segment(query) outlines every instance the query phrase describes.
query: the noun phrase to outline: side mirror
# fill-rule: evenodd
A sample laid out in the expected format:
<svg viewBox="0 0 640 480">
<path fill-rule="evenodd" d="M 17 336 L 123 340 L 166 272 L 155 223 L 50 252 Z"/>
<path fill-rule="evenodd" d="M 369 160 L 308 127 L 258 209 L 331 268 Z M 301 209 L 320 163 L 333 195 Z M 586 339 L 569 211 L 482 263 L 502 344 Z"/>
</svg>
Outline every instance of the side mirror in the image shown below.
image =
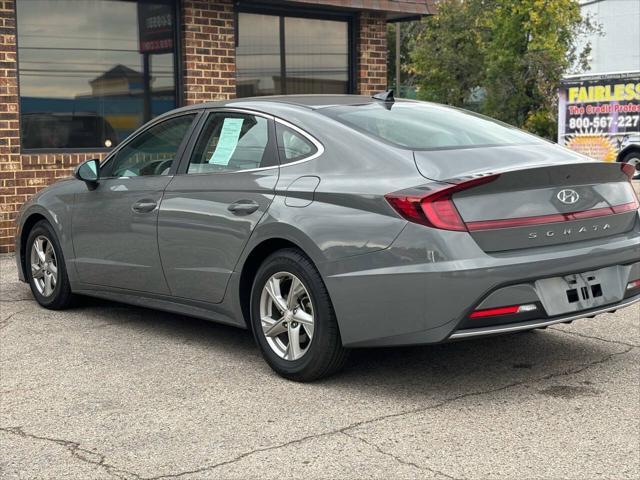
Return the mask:
<svg viewBox="0 0 640 480">
<path fill-rule="evenodd" d="M 95 186 L 98 182 L 99 178 L 99 174 L 100 162 L 98 159 L 92 159 L 84 162 L 77 166 L 74 172 L 74 176 L 79 180 L 83 181 L 91 186 Z"/>
</svg>

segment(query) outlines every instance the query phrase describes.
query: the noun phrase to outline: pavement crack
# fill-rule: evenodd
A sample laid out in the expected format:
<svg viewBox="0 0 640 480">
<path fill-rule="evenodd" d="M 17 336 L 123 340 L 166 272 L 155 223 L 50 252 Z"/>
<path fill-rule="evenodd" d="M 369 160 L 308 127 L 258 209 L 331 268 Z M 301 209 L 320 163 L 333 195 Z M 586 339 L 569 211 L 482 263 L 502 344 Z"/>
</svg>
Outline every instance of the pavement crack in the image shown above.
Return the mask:
<svg viewBox="0 0 640 480">
<path fill-rule="evenodd" d="M 106 463 L 106 459 L 104 455 L 84 448 L 77 442 L 67 440 L 48 437 L 27 433 L 20 427 L 0 427 L 0 432 L 4 432 L 10 434 L 26 438 L 54 443 L 64 447 L 68 450 L 73 457 L 85 463 L 97 466 L 104 469 L 110 476 L 124 480 L 136 479 L 140 479 L 140 476 L 132 472 L 120 469 L 110 464 Z"/>
<path fill-rule="evenodd" d="M 245 458 L 254 454 L 272 451 L 301 443 L 314 439 L 329 436 L 340 433 L 340 430 L 335 430 L 333 431 L 323 432 L 295 439 L 285 443 L 273 445 L 268 447 L 257 448 L 240 454 L 228 460 L 196 469 L 172 474 L 166 474 L 157 476 L 140 478 L 142 480 L 158 480 L 168 478 L 178 478 L 182 476 L 202 473 L 235 463 Z"/>
<path fill-rule="evenodd" d="M 596 340 L 601 341 L 607 343 L 614 344 L 636 348 L 640 348 L 640 344 L 636 344 L 615 340 L 606 339 L 601 337 L 583 334 L 577 332 L 569 331 L 561 329 L 554 327 L 547 327 L 551 330 L 562 333 L 583 338 Z"/>
<path fill-rule="evenodd" d="M 4 318 L 0 320 L 0 330 L 4 329 L 5 328 L 11 323 L 10 320 L 15 316 L 26 311 L 28 309 L 24 309 L 13 313 Z"/>
<path fill-rule="evenodd" d="M 474 391 L 450 397 L 434 404 L 420 407 L 410 410 L 381 416 L 353 423 L 343 427 L 328 431 L 302 437 L 280 444 L 253 449 L 240 454 L 228 460 L 191 470 L 150 477 L 140 477 L 140 480 L 157 480 L 169 478 L 177 478 L 187 475 L 195 475 L 214 470 L 218 468 L 236 463 L 252 455 L 271 451 L 303 443 L 307 441 L 339 434 L 350 436 L 347 432 L 359 427 L 390 419 L 437 409 L 466 398 L 494 393 L 535 382 L 544 381 L 559 377 L 578 374 L 594 366 L 602 364 L 618 356 L 624 355 L 636 347 L 632 345 L 621 351 L 614 352 L 601 358 L 584 364 L 574 368 L 559 372 L 555 372 L 532 379 L 525 379 L 517 382 L 513 382 L 499 387 Z M 431 471 L 453 479 L 454 478 L 444 473 L 424 467 Z M 401 461 L 395 455 L 396 460 Z M 415 465 L 418 469 L 422 467 Z"/>
<path fill-rule="evenodd" d="M 497 387 L 469 392 L 451 397 L 434 404 L 427 406 L 419 407 L 408 411 L 395 413 L 355 423 L 342 429 L 342 431 L 350 430 L 365 425 L 389 419 L 436 409 L 467 398 L 489 394 L 504 391 L 516 387 L 532 383 L 544 381 L 559 377 L 573 375 L 580 373 L 594 366 L 605 363 L 615 357 L 623 355 L 631 351 L 636 346 L 630 346 L 623 350 L 612 353 L 597 360 L 592 361 L 571 369 L 559 372 L 552 373 L 535 378 L 518 381 Z"/>
<path fill-rule="evenodd" d="M 382 455 L 387 456 L 393 459 L 397 462 L 403 465 L 411 466 L 423 472 L 427 471 L 453 480 L 462 480 L 457 477 L 455 477 L 425 465 L 419 465 L 413 462 L 405 460 L 390 452 L 383 450 L 380 446 L 354 434 L 347 433 L 346 431 L 341 431 L 342 434 L 350 438 L 358 440 L 368 445 L 373 448 Z"/>
</svg>

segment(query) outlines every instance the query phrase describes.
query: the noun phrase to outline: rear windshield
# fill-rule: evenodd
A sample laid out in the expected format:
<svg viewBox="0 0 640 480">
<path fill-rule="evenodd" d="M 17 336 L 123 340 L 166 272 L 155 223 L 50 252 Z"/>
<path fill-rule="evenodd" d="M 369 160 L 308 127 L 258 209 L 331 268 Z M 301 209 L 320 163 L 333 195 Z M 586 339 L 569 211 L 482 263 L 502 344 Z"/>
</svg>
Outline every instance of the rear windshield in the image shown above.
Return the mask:
<svg viewBox="0 0 640 480">
<path fill-rule="evenodd" d="M 415 150 L 476 147 L 481 146 L 498 146 L 520 144 L 545 143 L 543 140 L 510 126 L 473 113 L 449 107 L 426 103 L 400 103 L 386 104 L 380 103 L 334 107 L 318 110 L 322 113 L 348 126 L 365 132 L 394 145 Z"/>
</svg>

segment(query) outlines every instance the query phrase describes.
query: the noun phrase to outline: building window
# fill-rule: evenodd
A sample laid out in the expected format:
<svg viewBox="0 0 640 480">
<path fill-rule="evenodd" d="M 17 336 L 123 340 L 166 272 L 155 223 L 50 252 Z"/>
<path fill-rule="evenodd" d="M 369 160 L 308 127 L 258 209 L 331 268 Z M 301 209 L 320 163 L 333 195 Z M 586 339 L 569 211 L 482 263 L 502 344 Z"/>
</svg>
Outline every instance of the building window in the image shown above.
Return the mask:
<svg viewBox="0 0 640 480">
<path fill-rule="evenodd" d="M 173 0 L 128 1 L 114 0 L 17 0 L 17 18 L 21 131 L 22 149 L 107 149 L 115 146 L 138 127 L 153 117 L 176 107 L 176 9 Z"/>
<path fill-rule="evenodd" d="M 282 94 L 342 94 L 349 93 L 350 49 L 349 32 L 350 26 L 348 20 L 340 20 L 268 15 L 254 13 L 242 12 L 238 16 L 238 44 L 236 49 L 237 89 L 237 97 Z"/>
</svg>

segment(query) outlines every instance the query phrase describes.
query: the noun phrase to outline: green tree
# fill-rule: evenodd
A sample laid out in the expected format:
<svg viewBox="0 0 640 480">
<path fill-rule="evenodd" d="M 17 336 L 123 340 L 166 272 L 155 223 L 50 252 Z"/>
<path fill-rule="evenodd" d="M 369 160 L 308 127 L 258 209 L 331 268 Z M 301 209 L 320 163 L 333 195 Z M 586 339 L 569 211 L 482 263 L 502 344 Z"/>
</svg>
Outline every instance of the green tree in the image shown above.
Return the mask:
<svg viewBox="0 0 640 480">
<path fill-rule="evenodd" d="M 416 83 L 419 87 L 418 98 L 459 106 L 467 105 L 473 90 L 482 83 L 482 73 L 483 57 L 481 48 L 482 42 L 482 29 L 480 25 L 482 17 L 482 2 L 475 0 L 442 0 L 438 5 L 438 15 L 427 17 L 422 21 L 424 27 L 420 30 L 411 54 L 412 61 L 407 70 L 416 77 Z"/>
<path fill-rule="evenodd" d="M 581 34 L 598 30 L 589 18 L 582 17 L 578 0 L 440 0 L 437 15 L 424 20 L 425 27 L 420 35 L 412 52 L 412 69 L 419 79 L 420 97 L 460 106 L 473 106 L 480 92 L 482 100 L 476 107 L 483 113 L 549 138 L 555 138 L 557 103 L 556 90 L 563 74 L 575 67 L 584 71 L 588 66 L 587 58 L 590 52 L 590 46 L 581 42 Z"/>
<path fill-rule="evenodd" d="M 403 67 L 411 64 L 411 53 L 416 46 L 416 41 L 424 27 L 424 23 L 417 21 L 410 21 L 406 22 L 387 23 L 387 43 L 388 47 L 387 58 L 387 84 L 390 86 L 395 86 L 396 46 L 396 29 L 399 28 L 401 32 L 400 59 L 400 65 Z M 406 86 L 413 86 L 415 83 L 415 75 L 409 68 L 401 68 L 401 85 Z"/>
</svg>

